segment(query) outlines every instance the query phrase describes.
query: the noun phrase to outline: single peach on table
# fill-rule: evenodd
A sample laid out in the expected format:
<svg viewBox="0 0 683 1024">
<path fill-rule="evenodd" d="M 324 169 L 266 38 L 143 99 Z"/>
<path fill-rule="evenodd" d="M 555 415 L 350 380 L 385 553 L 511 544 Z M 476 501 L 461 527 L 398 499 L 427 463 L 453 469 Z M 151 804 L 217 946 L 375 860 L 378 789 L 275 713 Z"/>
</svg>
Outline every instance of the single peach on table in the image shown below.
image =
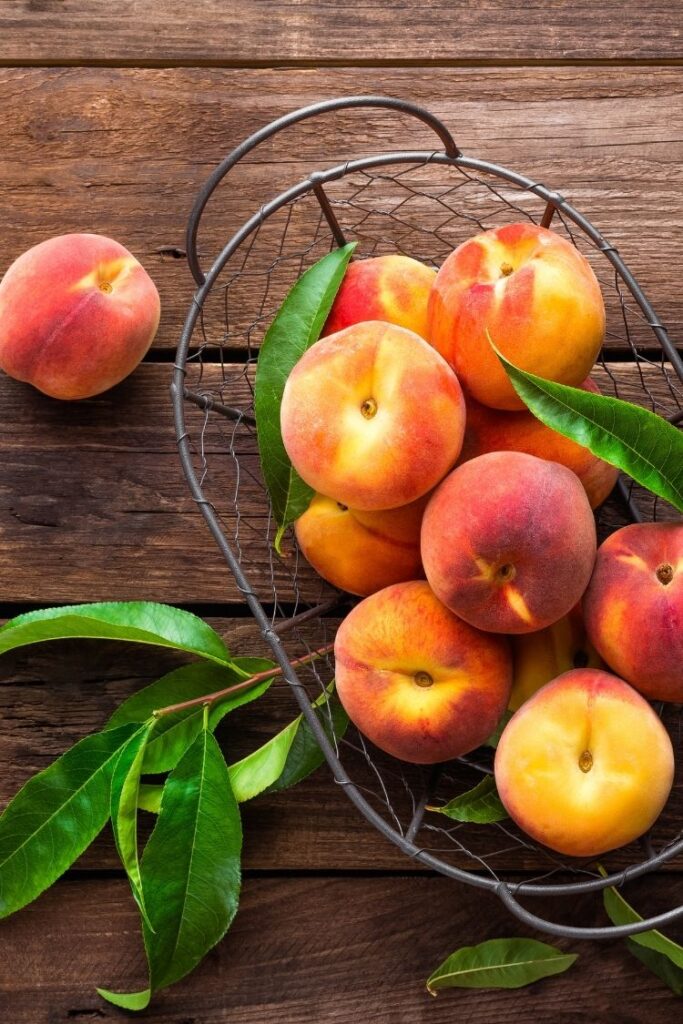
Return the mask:
<svg viewBox="0 0 683 1024">
<path fill-rule="evenodd" d="M 589 638 L 610 667 L 650 699 L 683 703 L 683 523 L 679 522 L 631 524 L 611 534 L 598 549 L 595 568 L 583 602 L 584 616 Z"/>
<path fill-rule="evenodd" d="M 584 487 L 592 508 L 596 508 L 608 497 L 616 482 L 619 473 L 615 467 L 597 457 L 588 449 L 567 438 L 548 427 L 529 412 L 506 412 L 485 406 L 466 395 L 466 429 L 459 463 L 489 452 L 507 450 L 519 451 L 562 464 L 573 471 L 579 478 Z M 586 379 L 581 385 L 582 389 L 599 394 L 599 389 L 593 381 Z"/>
<path fill-rule="evenodd" d="M 338 588 L 360 596 L 366 596 L 394 583 L 413 580 L 423 575 L 420 553 L 420 527 L 427 496 L 403 507 L 377 512 L 363 512 L 352 509 L 332 499 L 317 493 L 306 512 L 295 523 L 296 538 L 303 555 L 323 578 Z"/>
<path fill-rule="evenodd" d="M 429 764 L 456 758 L 479 746 L 492 734 L 506 707 L 511 686 L 511 660 L 507 639 L 477 631 L 455 616 L 437 599 L 425 581 L 414 581 L 390 586 L 365 599 L 352 610 L 338 630 L 335 642 L 336 682 L 338 695 L 351 720 L 368 739 L 381 749 L 407 762 Z"/>
<path fill-rule="evenodd" d="M 525 633 L 542 629 L 566 615 L 579 600 L 588 583 L 595 559 L 596 543 L 595 522 L 586 494 L 576 475 L 562 465 L 517 452 L 494 452 L 475 458 L 457 467 L 437 488 L 427 506 L 422 522 L 421 549 L 426 577 L 435 593 L 452 611 L 477 628 L 500 633 Z"/>
<path fill-rule="evenodd" d="M 82 399 L 106 391 L 129 375 L 147 351 L 159 326 L 160 304 L 157 289 L 144 268 L 130 252 L 114 240 L 94 234 L 67 234 L 44 241 L 21 255 L 10 267 L 0 283 L 0 368 L 10 376 L 29 383 L 46 394 L 59 399 Z"/>
<path fill-rule="evenodd" d="M 466 392 L 482 403 L 500 409 L 513 410 L 525 408 L 491 346 L 486 333 L 505 356 L 522 369 L 564 384 L 578 386 L 588 375 L 602 344 L 605 331 L 604 303 L 598 282 L 586 258 L 568 241 L 552 231 L 527 223 L 516 223 L 479 234 L 457 248 L 440 267 L 430 298 L 429 340 L 454 367 Z"/>
<path fill-rule="evenodd" d="M 673 781 L 674 757 L 670 736 L 649 704 L 628 684 L 607 672 L 591 669 L 579 669 L 565 673 L 541 689 L 515 713 L 503 731 L 495 756 L 495 778 L 500 798 L 511 817 L 528 835 L 554 850 L 569 856 L 592 857 L 626 844 L 644 834 L 659 816 L 669 795 Z"/>
<path fill-rule="evenodd" d="M 406 505 L 430 491 L 455 463 L 461 449 L 465 417 L 464 401 L 457 378 L 446 362 L 418 334 L 378 320 L 352 326 L 312 345 L 295 366 L 286 382 L 281 407 L 281 428 L 285 448 L 297 473 L 315 490 L 359 511 L 377 511 Z"/>
<path fill-rule="evenodd" d="M 350 262 L 324 328 L 323 335 L 331 334 L 357 323 L 369 320 L 382 320 L 410 330 L 427 339 L 429 295 L 436 276 L 435 270 L 412 258 L 401 254 L 392 254 Z"/>
<path fill-rule="evenodd" d="M 567 615 L 548 627 L 537 632 L 520 634 L 512 637 L 512 646 L 514 673 L 509 708 L 515 711 L 544 685 L 568 670 L 580 668 L 605 669 L 604 663 L 588 639 L 580 608 L 577 604 Z"/>
</svg>

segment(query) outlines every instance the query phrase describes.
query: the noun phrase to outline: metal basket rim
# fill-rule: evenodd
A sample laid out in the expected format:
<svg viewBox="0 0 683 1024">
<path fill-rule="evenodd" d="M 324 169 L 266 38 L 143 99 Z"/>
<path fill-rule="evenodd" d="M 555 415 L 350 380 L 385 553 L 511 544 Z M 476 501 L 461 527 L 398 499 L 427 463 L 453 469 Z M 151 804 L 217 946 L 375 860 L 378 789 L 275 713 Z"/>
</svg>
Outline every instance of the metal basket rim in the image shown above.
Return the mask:
<svg viewBox="0 0 683 1024">
<path fill-rule="evenodd" d="M 195 291 L 177 349 L 171 389 L 179 457 L 188 486 L 252 613 L 323 752 L 337 784 L 343 787 L 352 803 L 378 831 L 402 850 L 406 855 L 445 876 L 496 893 L 515 916 L 541 930 L 566 937 L 587 938 L 611 938 L 629 935 L 667 924 L 683 915 L 683 905 L 642 921 L 630 925 L 584 928 L 559 925 L 531 914 L 517 902 L 517 896 L 571 895 L 599 891 L 609 886 L 620 886 L 629 880 L 651 872 L 683 850 L 683 837 L 657 854 L 617 872 L 587 881 L 553 884 L 503 882 L 448 864 L 402 835 L 377 813 L 350 779 L 310 705 L 309 698 L 263 608 L 225 536 L 212 503 L 205 496 L 194 469 L 184 410 L 184 388 L 187 358 L 193 333 L 205 301 L 228 260 L 256 228 L 282 207 L 326 183 L 369 168 L 400 163 L 436 163 L 482 171 L 524 188 L 567 216 L 594 242 L 627 286 L 680 379 L 683 381 L 683 361 L 641 289 L 614 246 L 558 192 L 499 164 L 464 156 L 456 149 L 457 156 L 438 151 L 406 150 L 364 157 L 315 172 L 268 201 L 231 236 Z M 223 176 L 215 173 L 202 191 L 190 221 L 196 240 L 197 206 L 202 207 Z M 220 167 L 231 167 L 251 148 L 247 144 L 257 136 L 268 137 L 263 129 L 235 149 Z M 325 111 L 338 108 L 322 103 Z M 199 266 L 194 252 L 194 266 Z"/>
</svg>

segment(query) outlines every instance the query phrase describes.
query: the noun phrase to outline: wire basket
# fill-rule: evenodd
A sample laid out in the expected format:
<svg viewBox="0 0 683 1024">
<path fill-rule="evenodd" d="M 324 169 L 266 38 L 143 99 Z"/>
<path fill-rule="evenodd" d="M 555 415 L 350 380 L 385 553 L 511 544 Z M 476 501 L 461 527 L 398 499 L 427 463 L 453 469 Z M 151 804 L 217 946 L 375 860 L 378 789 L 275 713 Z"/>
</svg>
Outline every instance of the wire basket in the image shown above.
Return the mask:
<svg viewBox="0 0 683 1024">
<path fill-rule="evenodd" d="M 199 195 L 187 226 L 187 257 L 197 287 L 177 351 L 172 392 L 180 459 L 192 494 L 303 714 L 317 739 L 337 783 L 368 822 L 415 861 L 459 881 L 496 893 L 514 916 L 544 932 L 566 937 L 609 938 L 662 926 L 683 915 L 683 905 L 634 924 L 589 928 L 556 923 L 529 911 L 519 900 L 596 892 L 652 871 L 683 851 L 683 828 L 666 809 L 648 836 L 604 858 L 609 874 L 602 878 L 593 863 L 564 858 L 533 842 L 508 821 L 484 826 L 447 822 L 425 810 L 433 800 L 447 801 L 492 772 L 492 751 L 486 747 L 437 769 L 406 765 L 376 750 L 351 726 L 344 736 L 335 736 L 332 718 L 321 721 L 310 707 L 334 678 L 331 656 L 300 664 L 306 656 L 330 644 L 337 624 L 353 600 L 323 582 L 299 555 L 292 539 L 280 558 L 272 547 L 276 530 L 260 471 L 253 410 L 253 380 L 259 345 L 284 296 L 301 273 L 335 246 L 357 240 L 356 259 L 399 251 L 437 267 L 455 247 L 476 232 L 522 219 L 549 226 L 567 237 L 589 260 L 600 282 L 607 311 L 607 338 L 593 375 L 603 393 L 633 399 L 675 423 L 683 422 L 683 361 L 615 248 L 563 196 L 511 170 L 462 155 L 445 126 L 430 113 L 403 100 L 360 96 L 329 101 L 298 110 L 269 124 L 239 145 L 214 172 Z M 235 233 L 205 274 L 197 250 L 198 228 L 208 202 L 225 175 L 253 150 L 283 130 L 325 114 L 324 129 L 336 140 L 330 120 L 346 109 L 369 107 L 419 119 L 437 134 L 440 149 L 392 152 L 354 159 L 314 173 L 262 205 Z M 628 522 L 675 518 L 674 509 L 623 477 L 597 516 L 599 539 Z M 682 712 L 669 704 L 660 711 L 677 750 L 681 750 Z M 522 883 L 509 881 L 510 866 L 530 874 Z"/>
</svg>

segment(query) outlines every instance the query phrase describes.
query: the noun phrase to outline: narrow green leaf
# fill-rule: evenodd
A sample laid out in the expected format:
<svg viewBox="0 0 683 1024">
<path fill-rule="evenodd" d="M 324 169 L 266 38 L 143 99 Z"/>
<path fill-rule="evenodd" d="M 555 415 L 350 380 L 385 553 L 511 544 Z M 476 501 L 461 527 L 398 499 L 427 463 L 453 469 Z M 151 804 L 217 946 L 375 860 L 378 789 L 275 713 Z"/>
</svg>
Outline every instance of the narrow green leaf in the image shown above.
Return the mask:
<svg viewBox="0 0 683 1024">
<path fill-rule="evenodd" d="M 147 1008 L 151 999 L 151 990 L 149 989 L 134 993 L 117 993 L 101 988 L 95 989 L 99 995 L 106 1000 L 116 1006 L 131 1011 L 140 1011 Z"/>
<path fill-rule="evenodd" d="M 156 722 L 152 719 L 133 735 L 122 749 L 114 767 L 111 784 L 111 813 L 113 832 L 118 853 L 128 876 L 133 894 L 143 916 L 147 918 L 143 895 L 138 854 L 137 827 L 137 816 L 141 773 L 145 754 L 145 747 Z"/>
<path fill-rule="evenodd" d="M 234 658 L 230 666 L 219 666 L 200 662 L 184 666 L 166 675 L 133 695 L 117 709 L 109 720 L 107 729 L 129 721 L 144 721 L 155 711 L 161 708 L 216 692 L 241 682 L 253 675 L 274 667 L 274 663 L 265 658 Z M 146 749 L 143 772 L 154 774 L 169 771 L 176 765 L 201 729 L 201 716 L 197 719 L 195 707 L 159 718 Z M 217 702 L 211 708 L 210 723 L 213 731 L 225 715 L 263 695 L 272 683 L 269 679 Z"/>
<path fill-rule="evenodd" d="M 511 710 L 507 709 L 501 718 L 496 728 L 489 738 L 485 741 L 485 745 L 496 749 L 505 728 L 512 717 L 513 713 Z"/>
<path fill-rule="evenodd" d="M 631 937 L 626 940 L 626 945 L 630 953 L 670 988 L 673 993 L 679 996 L 683 995 L 683 970 L 675 965 L 667 956 L 637 944 Z"/>
<path fill-rule="evenodd" d="M 458 796 L 443 806 L 429 806 L 428 810 L 440 813 L 458 822 L 490 823 L 506 819 L 508 815 L 498 795 L 493 777 L 487 775 L 472 789 Z"/>
<path fill-rule="evenodd" d="M 11 620 L 0 629 L 0 654 L 21 646 L 63 638 L 93 638 L 118 640 L 149 644 L 186 651 L 220 664 L 226 664 L 230 661 L 229 652 L 219 635 L 207 624 L 191 613 L 166 605 L 150 602 L 139 601 L 135 602 L 113 602 L 48 608 L 23 614 Z"/>
<path fill-rule="evenodd" d="M 163 791 L 163 784 L 141 783 L 138 792 L 138 808 L 147 812 L 157 814 L 159 813 Z"/>
<path fill-rule="evenodd" d="M 100 832 L 109 817 L 111 775 L 120 753 L 132 736 L 145 728 L 132 723 L 115 730 L 95 734 L 80 741 L 46 769 L 28 781 L 10 803 L 0 818 L 0 917 L 6 917 L 32 901 L 62 875 Z"/>
<path fill-rule="evenodd" d="M 293 367 L 308 348 L 317 341 L 343 278 L 356 243 L 351 243 L 328 254 L 303 274 L 291 289 L 277 313 L 267 332 L 260 351 L 256 372 L 254 404 L 259 448 L 262 470 L 278 529 L 275 546 L 278 551 L 284 530 L 305 511 L 313 495 L 313 490 L 304 483 L 293 468 L 285 450 L 280 427 L 280 409 L 285 383 Z"/>
<path fill-rule="evenodd" d="M 666 958 L 683 972 L 683 947 L 667 937 L 657 930 L 652 929 L 628 937 L 632 943 L 650 950 Z M 615 888 L 610 886 L 603 890 L 603 901 L 606 912 L 613 924 L 620 925 L 640 922 L 644 919 L 638 914 Z M 599 872 L 605 877 L 607 872 L 599 865 Z"/>
<path fill-rule="evenodd" d="M 304 722 L 303 715 L 299 715 L 271 739 L 241 760 L 231 765 L 229 769 L 232 788 L 239 803 L 245 802 L 270 788 L 283 789 L 298 782 L 321 764 L 324 758 L 316 744 L 317 754 L 312 750 L 311 741 L 315 743 L 311 734 L 308 740 L 305 735 L 296 747 L 295 742 Z M 321 716 L 325 715 L 324 706 L 330 698 L 332 683 L 326 693 L 321 695 L 312 705 Z M 340 729 L 345 728 L 348 720 L 341 709 L 334 712 L 334 721 L 338 722 Z M 321 721 L 327 721 L 329 729 L 329 718 L 321 717 Z M 282 778 L 283 784 L 277 785 Z"/>
<path fill-rule="evenodd" d="M 232 792 L 226 763 L 215 739 L 208 730 L 202 730 L 166 782 L 157 823 L 144 851 L 141 867 L 145 903 L 154 933 L 144 926 L 144 934 L 150 969 L 150 988 L 154 992 L 173 983 L 191 971 L 204 956 L 224 935 L 236 913 L 240 886 L 240 861 L 242 834 L 238 805 Z"/>
<path fill-rule="evenodd" d="M 435 996 L 439 989 L 450 987 L 515 989 L 528 985 L 548 976 L 563 973 L 576 961 L 577 955 L 568 954 L 534 939 L 491 939 L 473 947 L 464 947 L 449 956 L 427 981 L 428 991 Z"/>
<path fill-rule="evenodd" d="M 306 719 L 301 717 L 300 723 L 288 752 L 283 769 L 275 781 L 264 792 L 278 792 L 296 785 L 324 763 L 325 758 Z M 348 725 L 349 719 L 336 694 L 332 693 L 316 710 L 316 714 L 321 723 L 328 738 L 333 743 L 342 738 Z"/>
<path fill-rule="evenodd" d="M 522 370 L 509 361 L 491 342 L 517 393 L 534 415 L 547 426 L 587 448 L 595 455 L 624 471 L 634 480 L 683 511 L 683 432 L 655 414 L 632 403 L 552 382 Z"/>
</svg>

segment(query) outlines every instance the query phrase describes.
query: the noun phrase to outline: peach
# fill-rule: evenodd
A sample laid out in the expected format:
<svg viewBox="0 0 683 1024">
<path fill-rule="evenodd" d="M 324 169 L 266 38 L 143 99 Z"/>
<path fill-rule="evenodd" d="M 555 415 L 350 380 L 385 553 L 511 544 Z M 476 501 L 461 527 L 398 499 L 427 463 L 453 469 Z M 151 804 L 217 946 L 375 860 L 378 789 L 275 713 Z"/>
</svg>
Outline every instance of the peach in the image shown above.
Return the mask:
<svg viewBox="0 0 683 1024">
<path fill-rule="evenodd" d="M 513 711 L 517 709 L 544 685 L 563 673 L 572 669 L 588 667 L 604 669 L 604 663 L 588 640 L 580 608 L 578 604 L 569 614 L 550 626 L 537 632 L 515 635 L 512 640 L 514 675 L 509 707 Z"/>
<path fill-rule="evenodd" d="M 420 553 L 420 528 L 427 496 L 400 508 L 375 512 L 358 511 L 317 493 L 306 512 L 295 523 L 296 538 L 303 555 L 322 577 L 340 589 L 362 596 L 366 596 L 394 583 L 416 579 L 423 574 Z"/>
<path fill-rule="evenodd" d="M 479 629 L 505 633 L 536 632 L 564 617 L 577 602 L 588 584 L 596 553 L 595 522 L 586 494 L 575 474 L 563 466 L 519 452 L 496 452 L 482 455 L 457 467 L 439 486 L 427 505 L 423 520 L 421 538 L 422 559 L 428 581 L 439 598 L 460 617 Z"/>
<path fill-rule="evenodd" d="M 385 321 L 410 330 L 427 339 L 429 295 L 436 276 L 435 270 L 416 260 L 401 254 L 393 254 L 350 262 L 323 331 L 323 335 L 328 335 L 360 322 L 370 320 Z"/>
<path fill-rule="evenodd" d="M 25 252 L 10 266 L 0 284 L 0 368 L 18 380 L 28 382 L 46 394 L 59 399 L 79 399 L 94 396 L 114 386 L 134 370 L 150 346 L 159 324 L 160 304 L 157 289 L 140 263 L 119 242 L 94 234 L 66 234 L 43 242 Z"/>
<path fill-rule="evenodd" d="M 592 508 L 596 508 L 608 497 L 616 482 L 619 473 L 615 467 L 593 455 L 590 450 L 563 436 L 545 425 L 529 412 L 505 412 L 485 406 L 468 396 L 466 400 L 466 427 L 460 463 L 492 451 L 512 450 L 522 452 L 562 464 L 573 471 L 582 482 Z M 599 389 L 589 378 L 580 385 L 585 390 L 599 394 Z"/>
<path fill-rule="evenodd" d="M 515 713 L 503 731 L 495 756 L 495 778 L 500 798 L 513 820 L 535 840 L 561 853 L 578 857 L 592 857 L 631 842 L 650 828 L 664 807 L 673 782 L 674 758 L 671 740 L 660 720 L 644 699 L 629 685 L 609 673 L 592 669 L 580 669 L 567 672 L 541 689 Z"/>
<path fill-rule="evenodd" d="M 429 301 L 429 339 L 454 367 L 465 390 L 482 403 L 500 409 L 514 410 L 524 408 L 487 338 L 487 330 L 499 350 L 519 367 L 550 380 L 576 386 L 586 378 L 602 345 L 605 329 L 605 311 L 599 284 L 587 260 L 571 244 L 556 233 L 529 223 L 517 223 L 478 234 L 451 253 L 439 271 Z"/>
<path fill-rule="evenodd" d="M 360 602 L 343 621 L 335 640 L 336 684 L 339 697 L 351 720 L 372 743 L 396 757 L 409 762 L 428 764 L 459 757 L 483 743 L 495 728 L 506 707 L 511 685 L 511 659 L 506 639 L 483 633 L 467 625 L 439 602 L 425 581 L 411 581 L 386 588 Z"/>
<path fill-rule="evenodd" d="M 297 363 L 286 382 L 281 407 L 281 428 L 285 448 L 295 469 L 311 488 L 359 511 L 377 511 L 405 505 L 423 496 L 439 482 L 457 460 L 463 440 L 465 414 L 463 396 L 456 376 L 442 357 L 414 332 L 382 322 L 372 321 L 351 326 L 312 345 Z"/>
<path fill-rule="evenodd" d="M 633 524 L 616 531 L 599 547 L 594 571 L 584 599 L 584 615 L 589 638 L 611 668 L 650 699 L 683 703 L 683 522 Z"/>
</svg>

